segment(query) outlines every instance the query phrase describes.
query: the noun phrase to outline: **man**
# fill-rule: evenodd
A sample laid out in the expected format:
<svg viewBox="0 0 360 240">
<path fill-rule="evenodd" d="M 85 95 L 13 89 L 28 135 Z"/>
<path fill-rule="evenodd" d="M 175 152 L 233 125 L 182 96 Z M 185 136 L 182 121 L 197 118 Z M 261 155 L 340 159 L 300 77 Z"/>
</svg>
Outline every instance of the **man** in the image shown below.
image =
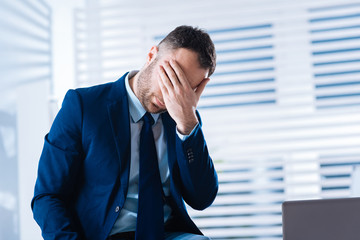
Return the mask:
<svg viewBox="0 0 360 240">
<path fill-rule="evenodd" d="M 214 46 L 208 34 L 201 30 L 188 26 L 179 26 L 148 52 L 146 63 L 141 70 L 128 73 L 115 82 L 87 88 L 71 90 L 65 96 L 62 107 L 45 139 L 44 147 L 39 163 L 38 175 L 32 206 L 34 217 L 41 228 L 44 239 L 69 239 L 110 240 L 131 239 L 206 239 L 188 216 L 184 205 L 184 201 L 195 209 L 202 210 L 211 205 L 217 193 L 218 187 L 217 175 L 207 149 L 206 143 L 201 129 L 201 121 L 196 109 L 200 96 L 214 71 L 216 58 Z"/>
</svg>

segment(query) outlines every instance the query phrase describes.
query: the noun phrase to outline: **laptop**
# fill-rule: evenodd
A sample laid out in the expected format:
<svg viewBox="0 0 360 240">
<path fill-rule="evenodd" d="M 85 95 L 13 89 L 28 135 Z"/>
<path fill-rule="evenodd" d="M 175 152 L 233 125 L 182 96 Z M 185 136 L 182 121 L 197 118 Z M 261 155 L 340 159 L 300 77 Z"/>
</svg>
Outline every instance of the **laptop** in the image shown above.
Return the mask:
<svg viewBox="0 0 360 240">
<path fill-rule="evenodd" d="M 347 198 L 343 199 L 330 199 L 314 200 L 292 201 L 285 201 L 282 205 L 283 236 L 283 240 L 360 240 L 360 198 Z"/>
</svg>

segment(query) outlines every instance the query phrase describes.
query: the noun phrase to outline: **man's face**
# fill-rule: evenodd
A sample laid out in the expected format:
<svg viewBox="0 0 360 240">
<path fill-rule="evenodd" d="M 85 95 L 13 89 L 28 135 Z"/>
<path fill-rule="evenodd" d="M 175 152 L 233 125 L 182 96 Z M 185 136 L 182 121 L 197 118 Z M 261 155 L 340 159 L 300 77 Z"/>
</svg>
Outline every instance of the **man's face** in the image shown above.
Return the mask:
<svg viewBox="0 0 360 240">
<path fill-rule="evenodd" d="M 136 86 L 134 90 L 136 95 L 139 99 L 146 111 L 153 113 L 160 113 L 166 111 L 162 94 L 158 81 L 160 77 L 157 70 L 159 66 L 172 59 L 176 61 L 182 69 L 188 80 L 191 87 L 195 90 L 200 83 L 207 77 L 208 70 L 201 67 L 198 61 L 198 54 L 185 48 L 181 48 L 174 50 L 165 50 L 166 52 L 162 53 L 161 56 L 157 54 L 157 48 L 152 47 L 153 54 L 149 53 L 149 58 L 146 65 L 139 73 L 137 80 Z"/>
</svg>

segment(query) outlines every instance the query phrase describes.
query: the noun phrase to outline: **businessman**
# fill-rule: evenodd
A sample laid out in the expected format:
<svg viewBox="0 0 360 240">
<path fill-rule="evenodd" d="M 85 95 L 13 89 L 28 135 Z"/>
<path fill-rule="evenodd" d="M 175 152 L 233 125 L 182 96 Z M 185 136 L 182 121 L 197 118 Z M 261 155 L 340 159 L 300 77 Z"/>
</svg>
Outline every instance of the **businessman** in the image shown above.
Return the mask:
<svg viewBox="0 0 360 240">
<path fill-rule="evenodd" d="M 147 56 L 145 65 L 138 71 L 127 73 L 115 82 L 82 89 L 69 90 L 49 132 L 45 137 L 44 149 L 40 158 L 34 197 L 31 204 L 34 216 L 42 231 L 43 239 L 72 240 L 78 239 L 95 240 L 113 240 L 134 239 L 139 240 L 190 239 L 199 240 L 206 239 L 187 214 L 184 201 L 194 209 L 203 210 L 212 204 L 218 191 L 217 175 L 202 132 L 200 117 L 196 109 L 200 97 L 216 66 L 216 56 L 213 42 L 205 31 L 189 26 L 179 26 L 167 35 L 158 45 L 151 48 Z"/>
</svg>

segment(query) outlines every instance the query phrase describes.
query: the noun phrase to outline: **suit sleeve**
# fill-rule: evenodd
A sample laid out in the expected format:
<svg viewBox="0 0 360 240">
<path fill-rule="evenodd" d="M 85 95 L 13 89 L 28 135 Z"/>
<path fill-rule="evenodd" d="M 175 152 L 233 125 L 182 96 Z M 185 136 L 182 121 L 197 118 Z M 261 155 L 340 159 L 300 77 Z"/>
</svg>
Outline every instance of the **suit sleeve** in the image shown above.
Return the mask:
<svg viewBox="0 0 360 240">
<path fill-rule="evenodd" d="M 217 174 L 215 170 L 213 162 L 209 154 L 207 146 L 201 127 L 201 120 L 199 115 L 197 112 L 199 123 L 188 137 L 183 141 L 176 135 L 176 150 L 182 185 L 182 194 L 185 201 L 193 208 L 201 211 L 211 205 L 215 198 L 218 190 L 218 183 Z"/>
<path fill-rule="evenodd" d="M 81 134 L 82 116 L 80 95 L 74 90 L 69 90 L 66 95 L 63 102 L 62 107 L 55 119 L 49 133 L 45 136 L 45 141 L 38 168 L 38 174 L 35 186 L 34 197 L 31 204 L 33 212 L 34 218 L 41 228 L 43 237 L 46 240 L 54 239 L 71 240 L 83 239 L 80 235 L 79 229 L 76 228 L 75 219 L 67 205 L 71 195 L 74 190 L 73 183 L 77 175 L 82 157 Z"/>
</svg>

